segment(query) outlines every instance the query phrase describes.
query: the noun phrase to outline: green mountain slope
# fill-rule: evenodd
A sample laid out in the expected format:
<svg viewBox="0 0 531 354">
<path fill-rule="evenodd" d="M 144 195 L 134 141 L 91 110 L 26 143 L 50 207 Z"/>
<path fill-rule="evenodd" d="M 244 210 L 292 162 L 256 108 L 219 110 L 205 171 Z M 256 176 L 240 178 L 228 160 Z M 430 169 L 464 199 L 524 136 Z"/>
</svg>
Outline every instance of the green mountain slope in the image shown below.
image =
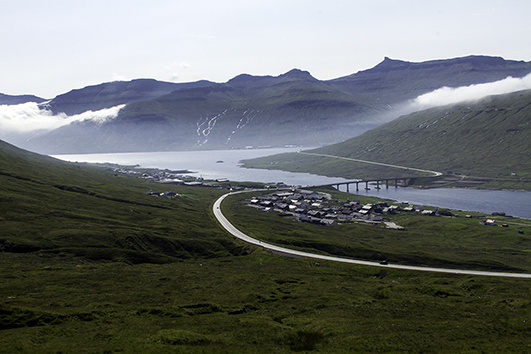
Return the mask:
<svg viewBox="0 0 531 354">
<path fill-rule="evenodd" d="M 0 140 L 0 222 L 2 226 L 0 232 L 1 249 L 7 252 L 38 253 L 43 256 L 52 255 L 76 256 L 96 260 L 118 260 L 134 263 L 162 263 L 191 258 L 206 258 L 242 253 L 241 249 L 234 245 L 219 229 L 207 212 L 210 201 L 184 197 L 171 200 L 149 196 L 144 193 L 157 187 L 135 177 L 116 175 L 102 168 L 69 163 L 21 150 Z"/>
<path fill-rule="evenodd" d="M 524 91 L 511 94 L 491 97 L 480 102 L 435 108 L 406 115 L 350 140 L 311 151 L 315 153 L 352 158 L 444 172 L 457 172 L 468 175 L 515 180 L 531 178 L 531 97 L 531 91 Z M 371 165 L 357 164 L 342 160 L 296 154 L 247 161 L 246 165 L 252 167 L 264 167 L 274 163 L 276 168 L 342 176 L 350 178 L 375 177 L 404 173 L 395 169 L 371 170 Z"/>
<path fill-rule="evenodd" d="M 478 174 L 491 177 L 508 176 L 512 173 L 531 178 L 531 90 L 513 94 L 493 97 L 476 104 L 464 104 L 436 108 L 407 115 L 356 138 L 334 146 L 322 148 L 320 152 L 375 161 L 394 163 L 400 165 L 445 171 L 458 171 L 470 175 Z"/>
</svg>

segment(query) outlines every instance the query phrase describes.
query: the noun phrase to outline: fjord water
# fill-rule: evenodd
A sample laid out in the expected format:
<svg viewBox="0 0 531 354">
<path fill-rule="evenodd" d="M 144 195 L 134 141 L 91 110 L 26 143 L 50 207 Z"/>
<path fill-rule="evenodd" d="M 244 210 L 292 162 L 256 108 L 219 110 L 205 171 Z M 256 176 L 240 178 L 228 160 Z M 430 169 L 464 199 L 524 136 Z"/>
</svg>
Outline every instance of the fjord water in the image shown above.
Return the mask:
<svg viewBox="0 0 531 354">
<path fill-rule="evenodd" d="M 131 153 L 82 154 L 78 155 L 54 155 L 53 157 L 73 162 L 112 163 L 123 165 L 138 165 L 142 168 L 152 168 L 176 170 L 185 170 L 192 171 L 183 174 L 212 180 L 225 178 L 231 181 L 247 181 L 268 183 L 283 182 L 289 185 L 301 186 L 326 184 L 348 181 L 342 178 L 333 178 L 305 173 L 296 173 L 281 171 L 254 169 L 245 169 L 240 167 L 240 160 L 249 159 L 282 153 L 293 152 L 301 150 L 297 148 L 271 148 L 269 149 L 246 149 L 228 150 L 194 151 L 153 152 Z"/>
<path fill-rule="evenodd" d="M 504 212 L 508 215 L 522 218 L 531 219 L 531 192 L 517 191 L 484 190 L 449 188 L 426 189 L 404 188 L 396 188 L 391 186 L 387 189 L 384 185 L 380 190 L 373 188 L 367 191 L 360 189 L 359 194 L 368 195 L 395 200 L 402 202 L 407 202 L 413 205 L 421 205 L 467 211 L 475 211 L 489 214 L 497 212 Z M 341 186 L 339 190 L 346 191 L 346 186 Z"/>
<path fill-rule="evenodd" d="M 82 162 L 101 163 L 107 162 L 125 165 L 139 165 L 143 168 L 153 168 L 190 171 L 187 175 L 209 179 L 227 178 L 232 181 L 251 181 L 267 183 L 283 182 L 289 185 L 306 186 L 346 182 L 344 178 L 334 178 L 304 173 L 297 173 L 273 170 L 249 169 L 241 168 L 240 164 L 241 160 L 289 152 L 296 152 L 299 148 L 276 148 L 274 149 L 250 149 L 236 150 L 159 152 L 59 155 L 53 156 L 62 160 Z M 395 188 L 390 186 L 387 190 L 384 185 L 380 190 L 372 189 L 367 191 L 360 189 L 359 194 L 381 197 L 417 205 L 426 205 L 452 209 L 474 211 L 486 213 L 504 212 L 508 215 L 531 219 L 531 192 L 478 190 L 468 189 L 427 189 Z M 346 187 L 342 185 L 341 190 L 345 191 Z"/>
</svg>

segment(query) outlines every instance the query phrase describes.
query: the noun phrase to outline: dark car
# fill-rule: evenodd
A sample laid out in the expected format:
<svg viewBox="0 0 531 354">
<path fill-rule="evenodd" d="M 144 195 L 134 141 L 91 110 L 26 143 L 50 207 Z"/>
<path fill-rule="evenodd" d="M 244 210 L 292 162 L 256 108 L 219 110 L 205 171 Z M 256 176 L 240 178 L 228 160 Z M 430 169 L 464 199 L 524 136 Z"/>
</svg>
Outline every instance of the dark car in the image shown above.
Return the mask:
<svg viewBox="0 0 531 354">
<path fill-rule="evenodd" d="M 382 265 L 388 265 L 388 262 L 385 260 L 383 260 L 379 263 Z"/>
</svg>

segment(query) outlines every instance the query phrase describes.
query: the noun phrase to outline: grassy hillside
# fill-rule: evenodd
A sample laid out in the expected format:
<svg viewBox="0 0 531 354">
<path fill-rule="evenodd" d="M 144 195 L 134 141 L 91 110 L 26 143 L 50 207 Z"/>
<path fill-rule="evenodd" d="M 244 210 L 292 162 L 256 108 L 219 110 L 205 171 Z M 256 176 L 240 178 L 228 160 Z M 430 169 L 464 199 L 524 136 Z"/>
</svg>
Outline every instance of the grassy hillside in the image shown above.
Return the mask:
<svg viewBox="0 0 531 354">
<path fill-rule="evenodd" d="M 74 255 L 96 260 L 120 260 L 133 263 L 152 262 L 158 263 L 173 262 L 189 258 L 225 256 L 231 254 L 240 254 L 244 251 L 228 240 L 213 221 L 207 211 L 211 196 L 219 195 L 221 191 L 213 190 L 203 196 L 208 199 L 195 198 L 195 192 L 181 188 L 179 192 L 190 196 L 171 200 L 149 196 L 144 193 L 158 187 L 136 178 L 120 175 L 116 176 L 102 168 L 71 164 L 23 151 L 5 143 L 0 142 L 0 221 L 2 225 L 0 243 L 5 251 L 18 253 L 35 252 L 42 254 Z"/>
<path fill-rule="evenodd" d="M 529 282 L 525 280 L 425 273 L 338 264 L 330 262 L 283 258 L 240 243 L 221 230 L 209 214 L 212 203 L 223 191 L 213 189 L 173 187 L 182 197 L 174 199 L 154 198 L 143 193 L 155 185 L 127 175 L 115 175 L 98 167 L 67 163 L 26 152 L 0 141 L 0 353 L 52 353 L 65 352 L 88 353 L 282 353 L 305 352 L 347 353 L 462 352 L 474 353 L 487 352 L 505 353 L 526 352 L 531 347 L 530 328 L 531 303 Z M 334 229 L 316 227 L 312 230 L 293 224 L 278 223 L 278 216 L 247 208 L 245 212 L 233 198 L 231 204 L 223 204 L 238 227 L 276 232 L 282 224 L 291 231 L 285 240 L 293 244 L 297 231 L 305 240 L 313 233 L 326 240 Z M 514 234 L 517 228 L 493 228 L 494 242 L 503 244 L 499 251 L 511 254 L 507 267 L 527 269 L 525 255 L 529 226 L 522 225 L 526 235 Z M 467 232 L 452 222 L 446 225 L 453 238 L 440 244 L 467 250 L 469 246 L 484 247 L 467 238 L 459 245 L 459 232 Z M 358 241 L 378 249 L 383 242 L 378 234 L 371 234 L 375 242 L 368 238 Z M 437 219 L 426 234 L 427 239 L 444 219 Z M 422 229 L 418 219 L 411 218 L 408 227 Z M 337 248 L 343 234 L 329 240 L 332 247 Z M 484 262 L 497 261 L 484 248 Z M 442 233 L 426 244 L 431 249 Z M 360 230 L 351 230 L 349 238 L 353 239 Z M 419 238 L 416 248 L 425 247 Z M 338 193 L 337 198 L 353 197 Z"/>
<path fill-rule="evenodd" d="M 496 185 L 511 188 L 530 188 L 531 170 L 531 130 L 529 117 L 531 113 L 531 90 L 512 94 L 492 97 L 477 103 L 468 103 L 431 109 L 407 115 L 345 142 L 317 149 L 310 152 L 379 162 L 438 171 L 493 178 L 497 178 Z M 246 161 L 246 166 L 276 168 L 352 178 L 391 176 L 405 172 L 394 169 L 377 167 L 365 164 L 314 156 L 298 154 L 291 154 Z"/>
</svg>

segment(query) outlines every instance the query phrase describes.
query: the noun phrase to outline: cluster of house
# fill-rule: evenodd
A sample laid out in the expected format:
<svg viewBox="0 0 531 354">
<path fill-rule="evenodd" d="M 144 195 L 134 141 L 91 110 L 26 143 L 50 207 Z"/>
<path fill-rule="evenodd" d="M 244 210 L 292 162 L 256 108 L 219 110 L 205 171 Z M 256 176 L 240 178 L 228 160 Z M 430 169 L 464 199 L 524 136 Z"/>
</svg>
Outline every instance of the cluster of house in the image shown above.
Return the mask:
<svg viewBox="0 0 531 354">
<path fill-rule="evenodd" d="M 292 214 L 298 221 L 314 223 L 324 225 L 337 225 L 338 223 L 356 221 L 367 222 L 375 224 L 383 222 L 382 214 L 393 214 L 401 210 L 401 206 L 397 205 L 389 205 L 385 202 L 381 202 L 374 204 L 368 204 L 362 205 L 359 200 L 353 200 L 345 202 L 333 200 L 328 194 L 307 190 L 298 190 L 300 191 L 282 192 L 277 192 L 266 196 L 254 197 L 247 201 L 247 205 L 256 207 L 265 212 L 270 212 L 274 211 L 288 213 Z M 403 205 L 403 209 L 408 208 L 415 209 L 409 206 Z M 401 228 L 394 224 L 394 228 Z"/>
<path fill-rule="evenodd" d="M 150 191 L 145 193 L 148 195 L 165 198 L 173 198 L 179 196 L 178 194 L 172 191 L 160 192 L 158 192 L 151 190 Z"/>
</svg>

